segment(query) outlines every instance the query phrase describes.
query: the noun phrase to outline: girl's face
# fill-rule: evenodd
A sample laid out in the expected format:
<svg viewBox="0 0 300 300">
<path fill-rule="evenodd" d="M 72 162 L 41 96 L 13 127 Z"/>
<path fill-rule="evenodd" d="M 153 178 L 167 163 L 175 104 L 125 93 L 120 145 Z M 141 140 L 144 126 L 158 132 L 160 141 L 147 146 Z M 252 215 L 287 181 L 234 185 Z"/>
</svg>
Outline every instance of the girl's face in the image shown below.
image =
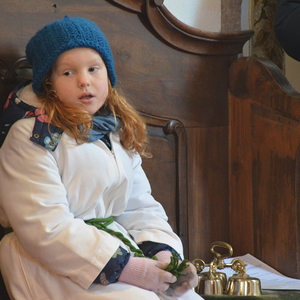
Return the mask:
<svg viewBox="0 0 300 300">
<path fill-rule="evenodd" d="M 104 103 L 108 95 L 108 76 L 106 67 L 101 57 L 97 51 L 89 48 L 74 48 L 63 53 L 58 57 L 53 67 L 52 73 L 50 80 L 60 100 L 66 103 L 77 107 L 88 112 L 89 114 L 94 115 Z"/>
</svg>

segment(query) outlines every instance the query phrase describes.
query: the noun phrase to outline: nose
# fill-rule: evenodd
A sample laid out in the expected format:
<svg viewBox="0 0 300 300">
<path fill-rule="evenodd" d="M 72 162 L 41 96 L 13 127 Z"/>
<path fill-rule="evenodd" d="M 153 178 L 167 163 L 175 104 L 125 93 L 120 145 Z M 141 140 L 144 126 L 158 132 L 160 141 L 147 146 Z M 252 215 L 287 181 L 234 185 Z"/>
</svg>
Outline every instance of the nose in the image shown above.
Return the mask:
<svg viewBox="0 0 300 300">
<path fill-rule="evenodd" d="M 90 82 L 88 74 L 82 73 L 83 74 L 79 74 L 78 77 L 78 86 L 82 88 L 89 86 L 90 86 Z"/>
</svg>

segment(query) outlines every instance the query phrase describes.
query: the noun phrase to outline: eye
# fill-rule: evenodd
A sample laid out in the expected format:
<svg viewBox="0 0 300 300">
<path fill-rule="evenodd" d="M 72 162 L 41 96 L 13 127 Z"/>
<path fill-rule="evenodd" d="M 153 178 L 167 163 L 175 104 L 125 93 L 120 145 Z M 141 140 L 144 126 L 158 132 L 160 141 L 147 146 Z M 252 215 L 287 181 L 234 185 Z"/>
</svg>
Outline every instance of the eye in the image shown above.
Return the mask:
<svg viewBox="0 0 300 300">
<path fill-rule="evenodd" d="M 67 71 L 62 74 L 65 76 L 71 76 L 73 73 L 71 71 Z"/>
<path fill-rule="evenodd" d="M 89 70 L 89 72 L 95 72 L 100 68 L 96 67 L 90 67 Z"/>
</svg>

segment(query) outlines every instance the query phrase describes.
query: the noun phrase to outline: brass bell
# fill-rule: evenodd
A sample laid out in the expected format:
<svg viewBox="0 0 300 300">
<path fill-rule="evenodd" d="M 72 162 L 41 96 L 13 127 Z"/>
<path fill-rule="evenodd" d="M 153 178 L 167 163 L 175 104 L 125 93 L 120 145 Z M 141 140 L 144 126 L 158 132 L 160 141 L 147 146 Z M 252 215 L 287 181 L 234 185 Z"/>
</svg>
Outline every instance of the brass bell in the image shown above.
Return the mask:
<svg viewBox="0 0 300 300">
<path fill-rule="evenodd" d="M 192 263 L 196 266 L 198 277 L 198 284 L 194 291 L 201 295 L 222 295 L 224 294 L 238 296 L 259 296 L 262 294 L 261 289 L 261 284 L 258 278 L 251 277 L 246 274 L 246 263 L 237 258 L 233 259 L 230 263 L 225 263 L 224 259 L 232 256 L 233 250 L 231 246 L 224 242 L 217 241 L 211 244 L 210 250 L 214 255 L 214 257 L 210 264 L 206 264 L 202 259 L 195 259 Z M 226 274 L 221 272 L 215 272 L 219 269 L 222 269 L 230 267 L 237 274 L 232 275 L 227 282 Z M 222 255 L 216 251 L 216 247 L 226 248 L 228 253 Z M 205 267 L 209 267 L 209 272 L 202 272 Z"/>
<path fill-rule="evenodd" d="M 261 287 L 260 280 L 257 278 L 246 276 L 248 277 L 246 277 L 233 276 L 228 279 L 228 281 L 226 289 L 226 294 L 228 295 L 243 296 L 260 296 L 261 294 Z"/>
<path fill-rule="evenodd" d="M 213 279 L 214 279 L 221 282 L 221 285 L 223 289 L 223 292 L 225 292 L 227 284 L 227 275 L 225 273 L 221 272 L 214 272 L 213 275 Z M 208 273 L 210 272 L 202 272 L 202 273 L 198 275 L 200 276 L 202 281 L 210 279 L 212 276 Z M 199 282 L 200 282 L 200 278 L 199 277 Z"/>
<path fill-rule="evenodd" d="M 216 272 L 213 277 L 211 276 L 210 276 L 209 272 L 204 272 L 200 274 L 199 275 L 199 279 L 198 284 L 195 290 L 198 294 L 209 295 L 222 295 L 224 292 L 226 285 L 227 277 L 226 279 L 226 274 Z"/>
<path fill-rule="evenodd" d="M 259 296 L 262 294 L 261 291 L 261 284 L 259 279 L 257 278 L 251 277 L 246 274 L 246 264 L 242 261 L 238 259 L 234 259 L 231 263 L 231 267 L 234 271 L 238 272 L 228 279 L 228 280 L 225 293 L 229 295 L 242 296 Z"/>
<path fill-rule="evenodd" d="M 227 280 L 226 273 L 216 272 L 217 267 L 214 260 L 209 265 L 209 271 L 207 272 L 202 272 L 202 271 L 206 265 L 203 260 L 197 259 L 193 261 L 193 262 L 196 267 L 198 274 L 198 284 L 195 290 L 198 294 L 209 295 L 221 295 L 224 293 L 226 286 Z"/>
</svg>

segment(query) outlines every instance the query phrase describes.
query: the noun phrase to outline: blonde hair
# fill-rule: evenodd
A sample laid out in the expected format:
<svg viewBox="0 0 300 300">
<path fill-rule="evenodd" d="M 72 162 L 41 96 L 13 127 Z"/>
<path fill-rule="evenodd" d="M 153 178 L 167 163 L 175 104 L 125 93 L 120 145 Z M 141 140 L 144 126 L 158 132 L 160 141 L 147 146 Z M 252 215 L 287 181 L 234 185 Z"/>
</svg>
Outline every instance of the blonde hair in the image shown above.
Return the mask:
<svg viewBox="0 0 300 300">
<path fill-rule="evenodd" d="M 93 117 L 88 112 L 62 102 L 57 95 L 49 79 L 50 75 L 49 74 L 43 84 L 44 92 L 39 94 L 38 97 L 41 102 L 42 106 L 49 118 L 49 123 L 50 123 L 60 128 L 75 139 L 78 144 L 81 144 L 87 141 L 86 132 L 92 128 L 92 121 Z M 109 110 L 115 117 L 119 117 L 121 121 L 120 138 L 122 146 L 127 150 L 135 151 L 144 156 L 148 157 L 152 156 L 146 152 L 146 147 L 148 140 L 145 121 L 142 118 L 129 102 L 116 89 L 111 87 L 109 80 L 109 91 L 108 96 L 103 106 L 96 114 L 101 115 L 101 111 L 105 111 Z"/>
</svg>

